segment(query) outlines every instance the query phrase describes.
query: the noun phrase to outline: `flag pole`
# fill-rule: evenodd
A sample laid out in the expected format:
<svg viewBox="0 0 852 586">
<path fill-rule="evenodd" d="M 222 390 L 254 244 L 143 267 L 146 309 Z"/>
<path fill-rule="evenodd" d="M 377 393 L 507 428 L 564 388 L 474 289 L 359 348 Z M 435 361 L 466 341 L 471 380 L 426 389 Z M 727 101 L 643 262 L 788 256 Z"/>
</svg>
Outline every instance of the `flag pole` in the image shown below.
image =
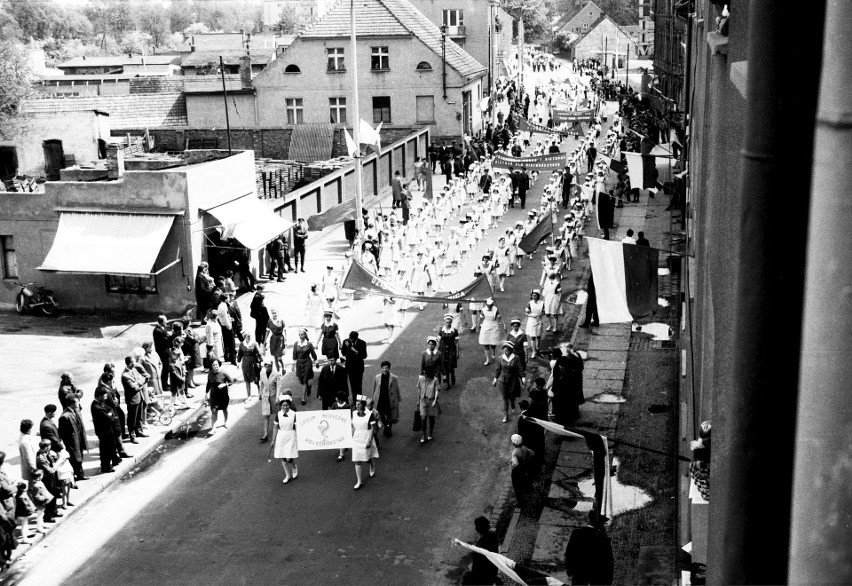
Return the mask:
<svg viewBox="0 0 852 586">
<path fill-rule="evenodd" d="M 352 85 L 352 102 L 354 114 L 353 129 L 353 138 L 356 149 L 354 156 L 355 160 L 355 215 L 356 225 L 359 233 L 363 238 L 364 230 L 362 208 L 363 210 L 363 192 L 362 159 L 363 155 L 360 149 L 360 124 L 361 120 L 359 106 L 358 70 L 356 32 L 355 9 L 355 0 L 350 0 L 350 29 L 352 60 L 351 64 L 353 80 Z"/>
</svg>

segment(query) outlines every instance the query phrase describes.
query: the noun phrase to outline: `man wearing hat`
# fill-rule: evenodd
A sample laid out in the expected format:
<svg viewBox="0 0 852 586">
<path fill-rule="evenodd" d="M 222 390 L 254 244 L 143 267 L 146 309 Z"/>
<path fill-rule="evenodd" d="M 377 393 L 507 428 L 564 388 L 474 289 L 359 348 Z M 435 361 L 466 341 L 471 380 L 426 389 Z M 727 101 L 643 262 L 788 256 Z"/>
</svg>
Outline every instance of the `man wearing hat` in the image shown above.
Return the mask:
<svg viewBox="0 0 852 586">
<path fill-rule="evenodd" d="M 348 338 L 344 340 L 341 346 L 341 353 L 353 398 L 362 393 L 363 377 L 365 369 L 365 361 L 367 357 L 367 349 L 366 342 L 360 339 L 358 331 L 351 331 Z"/>
<path fill-rule="evenodd" d="M 526 194 L 530 187 L 531 183 L 530 177 L 525 166 L 518 175 L 517 188 L 522 210 L 525 208 Z"/>
<path fill-rule="evenodd" d="M 114 422 L 116 415 L 112 409 L 106 404 L 107 391 L 100 386 L 95 392 L 95 398 L 91 406 L 92 419 L 95 431 L 99 441 L 100 468 L 103 473 L 113 472 L 113 466 L 121 462 L 121 458 L 116 452 L 116 443 L 114 435 Z"/>
<path fill-rule="evenodd" d="M 333 354 L 328 357 L 328 364 L 322 367 L 318 379 L 318 394 L 321 399 L 323 411 L 331 408 L 335 401 L 338 392 L 346 392 L 347 388 L 347 376 L 346 369 L 341 365 L 337 363 L 337 354 Z M 357 397 L 356 393 L 353 398 Z"/>
</svg>

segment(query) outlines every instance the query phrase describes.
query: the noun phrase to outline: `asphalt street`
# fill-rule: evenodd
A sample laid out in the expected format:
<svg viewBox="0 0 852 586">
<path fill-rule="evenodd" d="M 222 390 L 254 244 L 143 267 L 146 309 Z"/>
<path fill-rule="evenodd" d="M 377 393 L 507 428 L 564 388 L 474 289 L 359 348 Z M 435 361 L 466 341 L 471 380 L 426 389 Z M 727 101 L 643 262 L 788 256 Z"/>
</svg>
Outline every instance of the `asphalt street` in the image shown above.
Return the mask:
<svg viewBox="0 0 852 586">
<path fill-rule="evenodd" d="M 381 360 L 390 360 L 402 386 L 401 420 L 393 438 L 382 438 L 377 473 L 360 491 L 353 491 L 355 472 L 351 461 L 335 462 L 336 451 L 303 452 L 299 458 L 299 479 L 282 486 L 283 472 L 278 461 L 267 462 L 268 444 L 259 444 L 260 407 L 256 402 L 244 408 L 242 383 L 232 387 L 231 428 L 208 439 L 203 432 L 187 440 L 173 440 L 112 489 L 106 491 L 42 541 L 42 546 L 19 561 L 9 583 L 38 584 L 273 584 L 367 583 L 386 584 L 440 584 L 457 581 L 470 559 L 461 548 L 451 546 L 450 539 L 474 540 L 473 518 L 488 511 L 508 476 L 509 435 L 515 430 L 516 418 L 503 425 L 500 399 L 491 384 L 494 366 L 483 366 L 484 357 L 474 333 L 463 333 L 457 386 L 441 396 L 442 410 L 433 441 L 423 445 L 411 429 L 420 356 L 427 336 L 435 332 L 444 312 L 440 305 L 430 305 L 423 311 L 410 310 L 413 319 L 392 345 L 382 344 L 381 304 L 377 299 L 364 299 L 343 312 L 341 333 L 358 328 L 370 351 L 364 385 L 368 388 Z M 506 283 L 506 291 L 494 295 L 506 323 L 511 316 L 521 316 L 531 288 L 536 286 L 541 272 L 539 255 Z M 469 281 L 475 262 L 506 227 L 526 214 L 515 207 L 504 216 L 500 230 L 490 230 L 458 278 Z M 536 206 L 547 177 L 541 176 L 527 202 Z M 316 397 L 300 410 L 320 408 Z"/>
</svg>

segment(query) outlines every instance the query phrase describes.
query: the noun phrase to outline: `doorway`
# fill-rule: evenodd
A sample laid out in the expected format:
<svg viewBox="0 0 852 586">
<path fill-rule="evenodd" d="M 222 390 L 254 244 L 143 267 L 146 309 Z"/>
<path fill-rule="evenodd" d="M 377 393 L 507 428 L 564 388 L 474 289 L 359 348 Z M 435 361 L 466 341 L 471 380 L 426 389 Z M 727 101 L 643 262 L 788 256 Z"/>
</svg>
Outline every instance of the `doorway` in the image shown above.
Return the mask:
<svg viewBox="0 0 852 586">
<path fill-rule="evenodd" d="M 43 140 L 43 147 L 45 162 L 45 172 L 47 180 L 60 180 L 60 170 L 65 167 L 65 161 L 62 141 L 57 139 Z"/>
<path fill-rule="evenodd" d="M 13 146 L 0 146 L 0 181 L 13 179 L 17 174 L 19 162 L 18 164 L 17 148 Z"/>
</svg>

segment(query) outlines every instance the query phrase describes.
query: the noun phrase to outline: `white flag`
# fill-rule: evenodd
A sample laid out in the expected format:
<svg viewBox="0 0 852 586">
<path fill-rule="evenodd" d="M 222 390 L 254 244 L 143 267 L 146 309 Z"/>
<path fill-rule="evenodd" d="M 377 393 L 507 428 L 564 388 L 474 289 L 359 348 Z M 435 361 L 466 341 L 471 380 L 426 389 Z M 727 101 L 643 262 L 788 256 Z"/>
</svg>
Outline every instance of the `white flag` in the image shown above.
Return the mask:
<svg viewBox="0 0 852 586">
<path fill-rule="evenodd" d="M 347 129 L 344 129 L 347 148 L 347 151 L 350 157 L 355 157 L 358 153 L 359 149 L 354 140 L 350 134 Z"/>
</svg>

